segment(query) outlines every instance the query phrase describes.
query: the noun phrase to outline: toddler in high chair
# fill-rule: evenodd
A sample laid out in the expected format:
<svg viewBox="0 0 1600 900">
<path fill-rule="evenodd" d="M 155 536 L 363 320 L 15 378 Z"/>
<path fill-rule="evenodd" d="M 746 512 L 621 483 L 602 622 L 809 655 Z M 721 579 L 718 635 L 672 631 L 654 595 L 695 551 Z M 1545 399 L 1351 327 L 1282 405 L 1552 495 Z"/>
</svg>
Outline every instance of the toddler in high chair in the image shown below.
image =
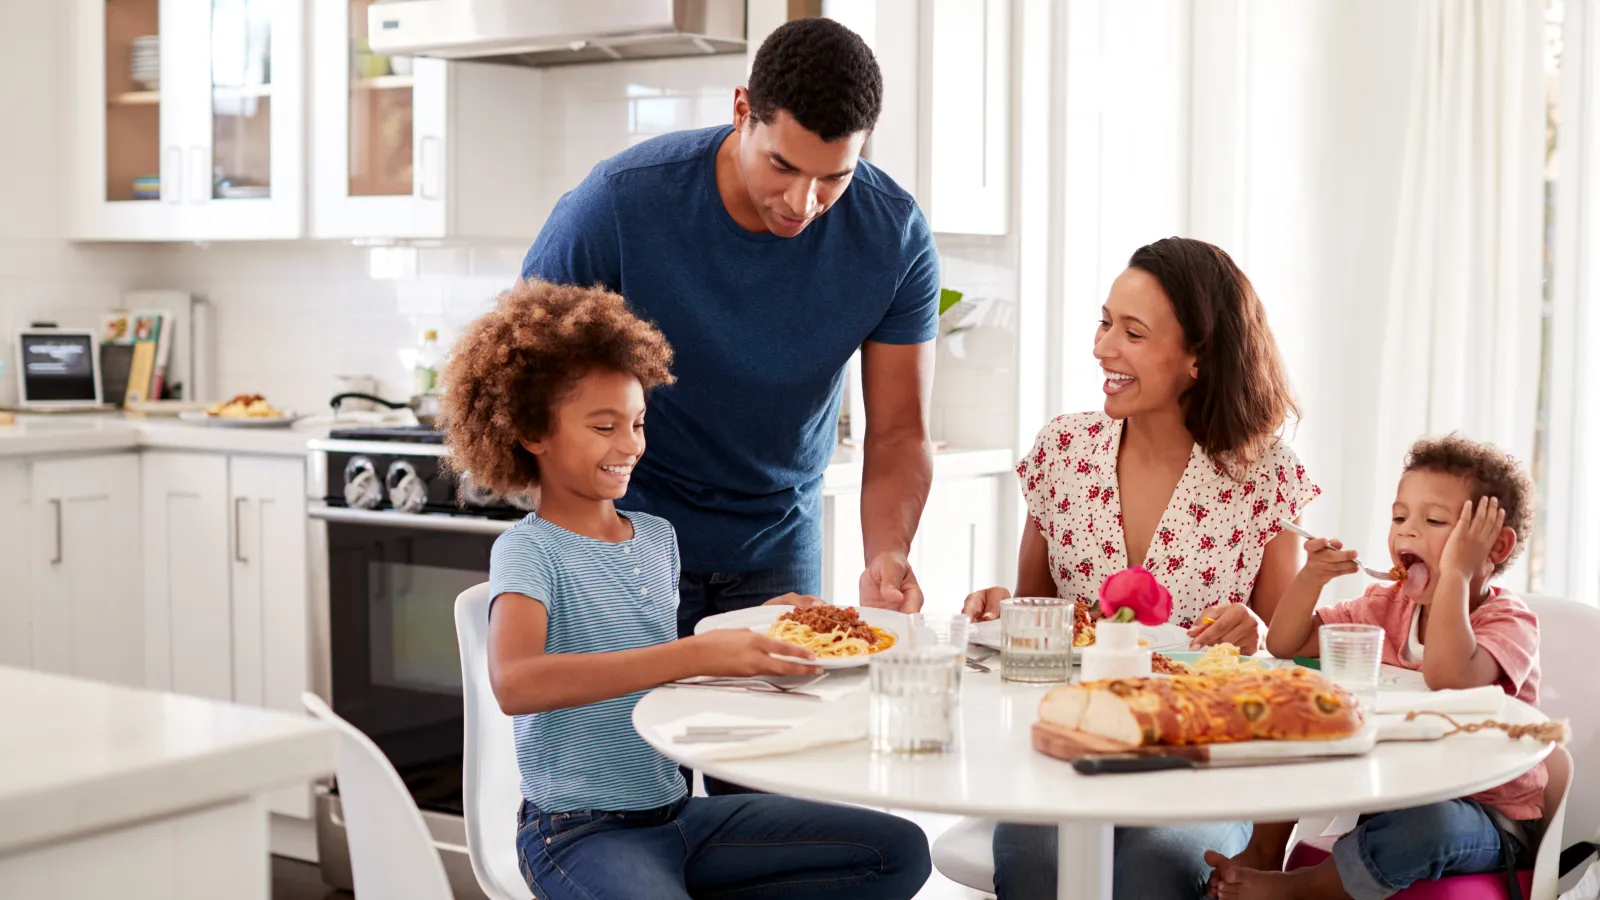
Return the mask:
<svg viewBox="0 0 1600 900">
<path fill-rule="evenodd" d="M 1394 499 L 1388 542 L 1390 556 L 1404 576 L 1399 582 L 1372 584 L 1361 597 L 1318 610 L 1314 608 L 1322 588 L 1335 577 L 1357 572 L 1356 553 L 1335 540 L 1316 539 L 1306 543 L 1308 559 L 1275 611 L 1265 643 L 1274 657 L 1317 656 L 1322 624 L 1372 624 L 1384 628 L 1382 663 L 1421 672 L 1432 691 L 1495 685 L 1520 700 L 1537 707 L 1539 678 L 1537 619 L 1512 592 L 1491 583 L 1519 554 L 1532 523 L 1533 484 L 1518 462 L 1493 446 L 1454 436 L 1417 442 L 1411 449 Z M 1337 840 L 1330 858 L 1309 868 L 1280 872 L 1293 823 L 1256 823 L 1248 848 L 1231 859 L 1209 852 L 1206 859 L 1214 868 L 1206 893 L 1219 898 L 1386 898 L 1419 880 L 1529 866 L 1547 778 L 1543 764 L 1507 782 L 1466 798 L 1361 817 L 1357 827 Z"/>
</svg>

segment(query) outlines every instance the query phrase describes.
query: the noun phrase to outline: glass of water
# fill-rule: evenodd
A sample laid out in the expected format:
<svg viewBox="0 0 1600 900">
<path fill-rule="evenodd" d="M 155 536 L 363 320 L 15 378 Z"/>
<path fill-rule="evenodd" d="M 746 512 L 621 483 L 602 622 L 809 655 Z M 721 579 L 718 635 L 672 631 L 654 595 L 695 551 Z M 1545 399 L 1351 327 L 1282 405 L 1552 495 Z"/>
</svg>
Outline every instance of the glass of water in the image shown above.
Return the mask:
<svg viewBox="0 0 1600 900">
<path fill-rule="evenodd" d="M 873 752 L 881 754 L 943 753 L 953 749 L 956 735 L 959 694 L 959 675 L 965 648 L 943 645 L 928 647 L 915 647 L 874 656 L 869 663 L 869 737 Z"/>
<path fill-rule="evenodd" d="M 911 634 L 911 647 L 940 646 L 952 646 L 965 650 L 968 644 L 971 621 L 964 615 L 926 614 L 919 613 L 910 615 Z"/>
<path fill-rule="evenodd" d="M 1002 649 L 1001 654 L 1002 678 L 1006 681 L 1030 683 L 1058 683 L 1069 681 L 1073 635 L 1074 602 L 1053 598 L 1012 598 L 1001 602 Z"/>
<path fill-rule="evenodd" d="M 1380 626 L 1353 624 L 1322 625 L 1319 631 L 1319 643 L 1321 671 L 1328 679 L 1350 691 L 1370 711 L 1374 702 L 1380 675 L 1384 631 Z"/>
</svg>

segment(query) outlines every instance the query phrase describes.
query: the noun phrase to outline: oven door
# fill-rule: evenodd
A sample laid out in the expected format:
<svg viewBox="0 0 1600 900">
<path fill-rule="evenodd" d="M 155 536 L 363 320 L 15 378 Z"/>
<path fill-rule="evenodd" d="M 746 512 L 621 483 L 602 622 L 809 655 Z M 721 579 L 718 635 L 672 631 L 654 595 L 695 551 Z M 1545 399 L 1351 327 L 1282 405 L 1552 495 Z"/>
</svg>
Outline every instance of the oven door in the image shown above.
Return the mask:
<svg viewBox="0 0 1600 900">
<path fill-rule="evenodd" d="M 461 516 L 426 515 L 321 507 L 310 514 L 327 522 L 331 703 L 334 711 L 368 735 L 391 760 L 422 810 L 461 814 L 461 772 L 464 724 L 460 661 L 453 615 L 454 600 L 461 591 L 487 580 L 492 543 L 512 522 Z"/>
</svg>

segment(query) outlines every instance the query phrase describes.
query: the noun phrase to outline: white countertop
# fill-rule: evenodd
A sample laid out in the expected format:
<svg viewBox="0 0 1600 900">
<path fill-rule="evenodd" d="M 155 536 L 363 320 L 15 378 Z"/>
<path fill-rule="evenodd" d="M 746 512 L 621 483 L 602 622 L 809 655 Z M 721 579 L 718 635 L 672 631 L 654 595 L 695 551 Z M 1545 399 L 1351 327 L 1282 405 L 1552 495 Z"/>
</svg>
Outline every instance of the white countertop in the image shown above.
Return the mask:
<svg viewBox="0 0 1600 900">
<path fill-rule="evenodd" d="M 297 456 L 307 454 L 307 441 L 327 435 L 327 423 L 313 420 L 288 428 L 232 428 L 186 423 L 170 418 L 136 418 L 119 414 L 20 414 L 13 425 L 0 425 L 0 457 L 106 452 L 147 448 Z"/>
<path fill-rule="evenodd" d="M 1016 463 L 1016 457 L 1010 449 L 969 449 L 946 447 L 934 452 L 934 480 L 943 480 L 1011 472 Z M 862 481 L 864 453 L 860 448 L 840 446 L 836 451 L 824 475 L 823 491 L 826 495 L 859 489 Z"/>
<path fill-rule="evenodd" d="M 186 423 L 170 418 L 138 418 L 114 414 L 21 414 L 12 425 L 0 425 L 0 458 L 55 455 L 65 453 L 103 453 L 144 448 L 170 450 L 296 456 L 307 454 L 309 441 L 327 438 L 329 423 L 326 416 L 305 420 L 290 428 L 234 428 Z M 1005 473 L 1015 465 L 1015 456 L 1010 449 L 977 450 L 948 447 L 935 451 L 935 479 L 946 479 Z M 863 453 L 860 448 L 838 447 L 823 478 L 824 493 L 840 493 L 861 487 Z"/>
<path fill-rule="evenodd" d="M 334 767 L 338 738 L 331 729 L 307 717 L 0 666 L 0 751 L 0 855 L 82 834 L 160 818 L 277 789 L 328 774 Z"/>
</svg>

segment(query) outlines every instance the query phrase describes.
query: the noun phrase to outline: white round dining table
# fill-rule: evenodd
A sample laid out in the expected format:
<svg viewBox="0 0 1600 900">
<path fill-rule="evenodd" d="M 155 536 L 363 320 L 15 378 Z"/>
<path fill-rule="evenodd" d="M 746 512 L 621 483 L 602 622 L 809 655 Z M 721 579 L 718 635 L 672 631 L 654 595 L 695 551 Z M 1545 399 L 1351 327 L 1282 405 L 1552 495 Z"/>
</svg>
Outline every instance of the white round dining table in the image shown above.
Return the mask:
<svg viewBox="0 0 1600 900">
<path fill-rule="evenodd" d="M 992 673 L 965 672 L 959 707 L 960 728 L 953 752 L 912 756 L 875 755 L 864 740 L 762 758 L 698 759 L 694 746 L 665 739 L 661 726 L 699 712 L 788 720 L 804 715 L 866 714 L 864 703 L 828 702 L 754 692 L 657 688 L 641 699 L 633 713 L 634 728 L 663 755 L 713 777 L 771 793 L 880 808 L 929 811 L 1021 823 L 1059 826 L 1058 898 L 1112 898 L 1113 827 L 1166 825 L 1207 821 L 1278 821 L 1405 808 L 1468 795 L 1502 783 L 1536 766 L 1550 751 L 1550 745 L 1526 739 L 1513 742 L 1497 732 L 1455 736 L 1434 742 L 1383 742 L 1367 755 L 1309 763 L 1091 776 L 1078 775 L 1067 763 L 1033 751 L 1030 732 L 1040 699 L 1050 687 L 1003 683 L 996 664 Z M 1500 721 L 1537 722 L 1545 718 L 1534 708 L 1508 697 Z"/>
</svg>

